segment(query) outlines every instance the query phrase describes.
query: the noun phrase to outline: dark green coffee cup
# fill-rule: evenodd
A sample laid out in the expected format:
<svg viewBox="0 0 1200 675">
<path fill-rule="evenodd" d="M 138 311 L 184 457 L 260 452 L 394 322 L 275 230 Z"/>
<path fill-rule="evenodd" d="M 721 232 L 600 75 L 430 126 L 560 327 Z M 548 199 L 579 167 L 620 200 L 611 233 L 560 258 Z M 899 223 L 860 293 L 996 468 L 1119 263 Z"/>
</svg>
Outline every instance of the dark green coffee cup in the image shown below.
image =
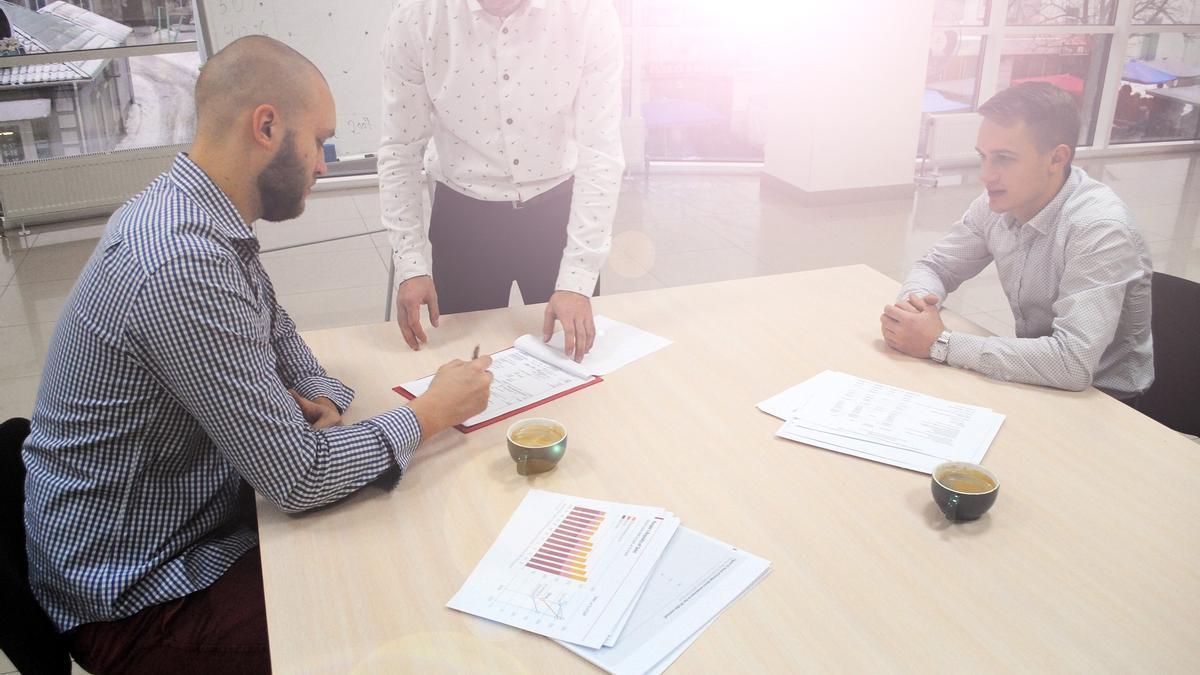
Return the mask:
<svg viewBox="0 0 1200 675">
<path fill-rule="evenodd" d="M 565 454 L 567 443 L 567 435 L 564 425 L 554 420 L 543 418 L 530 418 L 518 421 L 510 426 L 506 435 L 508 449 L 512 458 L 517 464 L 518 475 L 530 475 L 552 470 Z"/>
<path fill-rule="evenodd" d="M 931 489 L 934 501 L 948 520 L 957 521 L 968 521 L 977 519 L 987 512 L 996 500 L 999 488 L 999 481 L 993 473 L 980 465 L 964 462 L 947 462 L 937 466 L 932 473 Z"/>
</svg>

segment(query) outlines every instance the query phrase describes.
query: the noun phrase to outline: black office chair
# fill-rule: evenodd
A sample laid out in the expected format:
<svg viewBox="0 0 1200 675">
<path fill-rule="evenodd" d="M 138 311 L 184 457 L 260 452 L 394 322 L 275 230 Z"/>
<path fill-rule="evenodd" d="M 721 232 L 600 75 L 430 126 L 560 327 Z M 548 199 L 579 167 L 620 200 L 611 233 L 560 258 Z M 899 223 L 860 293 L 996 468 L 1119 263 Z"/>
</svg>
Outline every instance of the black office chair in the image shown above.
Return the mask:
<svg viewBox="0 0 1200 675">
<path fill-rule="evenodd" d="M 1140 401 L 1138 408 L 1144 414 L 1179 432 L 1200 436 L 1200 283 L 1156 272 L 1152 275 L 1152 327 L 1155 373 L 1155 381 Z"/>
<path fill-rule="evenodd" d="M 56 628 L 32 594 L 29 586 L 23 517 L 25 468 L 21 456 L 21 447 L 30 430 L 30 421 L 22 418 L 13 418 L 0 425 L 0 648 L 21 673 L 28 675 L 54 675 L 70 673 L 71 663 L 67 648 Z"/>
</svg>

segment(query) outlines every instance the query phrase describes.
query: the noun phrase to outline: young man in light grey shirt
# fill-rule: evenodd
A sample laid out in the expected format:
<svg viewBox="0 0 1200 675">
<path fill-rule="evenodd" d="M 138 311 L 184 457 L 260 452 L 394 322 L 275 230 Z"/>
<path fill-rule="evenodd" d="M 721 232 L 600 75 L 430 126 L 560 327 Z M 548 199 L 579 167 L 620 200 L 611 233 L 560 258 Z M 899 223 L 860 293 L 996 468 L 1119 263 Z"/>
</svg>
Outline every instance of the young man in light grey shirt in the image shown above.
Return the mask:
<svg viewBox="0 0 1200 675">
<path fill-rule="evenodd" d="M 1093 386 L 1134 406 L 1154 379 L 1151 331 L 1151 261 L 1128 208 L 1112 190 L 1071 165 L 1079 129 L 1078 111 L 1069 95 L 1047 83 L 1026 83 L 999 93 L 978 109 L 983 118 L 977 141 L 985 193 L 973 202 L 959 223 L 910 271 L 896 304 L 885 307 L 880 326 L 887 345 L 903 353 L 979 372 L 998 379 L 1077 390 Z M 1017 338 L 985 337 L 946 330 L 937 306 L 964 281 L 975 276 L 994 260 L 1014 315 Z"/>
</svg>

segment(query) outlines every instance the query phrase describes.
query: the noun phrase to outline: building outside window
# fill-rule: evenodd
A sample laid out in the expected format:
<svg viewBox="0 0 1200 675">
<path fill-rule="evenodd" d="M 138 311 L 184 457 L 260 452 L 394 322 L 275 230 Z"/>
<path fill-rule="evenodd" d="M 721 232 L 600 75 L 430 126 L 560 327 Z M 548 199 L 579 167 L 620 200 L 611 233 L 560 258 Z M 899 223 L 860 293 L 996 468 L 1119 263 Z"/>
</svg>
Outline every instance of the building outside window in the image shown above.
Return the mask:
<svg viewBox="0 0 1200 675">
<path fill-rule="evenodd" d="M 38 0 L 0 0 L 0 9 L 10 48 L 0 60 L 0 122 L 8 134 L 0 137 L 0 162 L 24 161 L 190 142 L 194 134 L 193 89 L 200 65 L 191 0 L 77 0 L 73 2 Z M 60 53 L 64 60 L 5 66 L 5 56 L 28 57 Z M 76 50 L 115 50 L 111 59 L 92 51 L 80 60 L 66 60 Z"/>
<path fill-rule="evenodd" d="M 999 90 L 1027 81 L 1047 81 L 1069 92 L 1081 108 L 1080 145 L 1104 148 L 1114 144 L 1200 140 L 1200 0 L 936 0 L 933 31 L 923 112 L 930 114 L 969 112 Z"/>
<path fill-rule="evenodd" d="M 753 3 L 749 6 L 720 2 L 696 2 L 692 0 L 623 0 L 616 3 L 631 44 L 626 66 L 628 72 L 627 113 L 641 118 L 645 126 L 645 152 L 648 160 L 763 161 L 764 130 L 770 59 L 770 3 Z"/>
</svg>

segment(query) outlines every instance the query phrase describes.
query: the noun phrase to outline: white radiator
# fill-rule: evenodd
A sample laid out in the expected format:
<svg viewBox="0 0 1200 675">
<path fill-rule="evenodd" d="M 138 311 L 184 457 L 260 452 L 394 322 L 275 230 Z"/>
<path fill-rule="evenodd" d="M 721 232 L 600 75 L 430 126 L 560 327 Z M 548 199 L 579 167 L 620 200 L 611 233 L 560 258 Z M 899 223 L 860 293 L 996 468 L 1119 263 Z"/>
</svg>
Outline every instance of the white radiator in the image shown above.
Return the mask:
<svg viewBox="0 0 1200 675">
<path fill-rule="evenodd" d="M 975 150 L 976 138 L 982 118 L 978 113 L 937 114 L 928 114 L 925 119 L 926 129 L 925 161 L 935 167 L 953 163 L 966 163 L 975 161 L 977 157 Z"/>
<path fill-rule="evenodd" d="M 188 145 L 174 145 L 6 164 L 0 164 L 0 208 L 3 212 L 1 219 L 4 229 L 92 216 L 111 212 L 145 187 L 158 175 L 166 171 L 177 153 L 187 149 Z"/>
</svg>

